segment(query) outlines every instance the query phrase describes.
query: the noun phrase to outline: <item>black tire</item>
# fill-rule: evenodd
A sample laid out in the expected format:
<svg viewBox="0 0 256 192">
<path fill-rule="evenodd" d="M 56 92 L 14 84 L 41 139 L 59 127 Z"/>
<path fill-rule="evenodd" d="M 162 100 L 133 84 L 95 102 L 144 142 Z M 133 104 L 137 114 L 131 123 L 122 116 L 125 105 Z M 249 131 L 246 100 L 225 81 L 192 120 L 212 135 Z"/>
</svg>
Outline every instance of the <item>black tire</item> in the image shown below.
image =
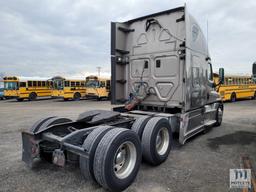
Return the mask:
<svg viewBox="0 0 256 192">
<path fill-rule="evenodd" d="M 23 98 L 17 98 L 18 103 L 19 102 L 21 102 L 25 99 Z"/>
<path fill-rule="evenodd" d="M 222 124 L 223 110 L 223 105 L 220 105 L 217 110 L 216 113 L 216 121 L 215 126 L 220 126 Z"/>
<path fill-rule="evenodd" d="M 127 129 L 121 128 L 115 128 L 106 133 L 98 145 L 95 155 L 94 166 L 94 174 L 97 182 L 105 188 L 111 191 L 121 191 L 125 189 L 133 182 L 136 177 L 139 170 L 140 165 L 141 161 L 141 145 L 138 137 L 135 132 Z M 122 173 L 126 173 L 125 177 L 121 177 L 115 172 L 118 170 L 114 170 L 114 163 L 117 163 L 115 158 L 118 158 L 119 153 L 117 153 L 127 142 L 127 146 L 131 145 L 134 147 L 130 148 L 128 147 L 131 153 L 124 158 L 131 158 L 126 162 L 124 161 L 124 169 L 127 170 Z M 128 167 L 131 169 L 125 169 Z"/>
<path fill-rule="evenodd" d="M 85 179 L 90 179 L 96 181 L 93 170 L 93 166 L 95 153 L 97 147 L 99 143 L 102 138 L 111 128 L 110 126 L 102 126 L 100 127 L 95 129 L 88 135 L 83 144 L 83 148 L 87 151 L 89 155 L 88 158 L 82 157 L 84 156 L 80 156 L 80 164 L 79 162 L 81 172 Z"/>
<path fill-rule="evenodd" d="M 237 99 L 236 94 L 237 93 L 232 92 L 234 93 L 232 93 L 230 98 L 231 102 L 236 102 Z"/>
<path fill-rule="evenodd" d="M 31 133 L 37 133 L 35 132 L 39 131 L 40 128 L 43 123 L 50 119 L 55 118 L 55 116 L 51 116 L 53 117 L 49 117 L 43 118 L 39 120 L 35 123 L 33 125 L 29 130 Z"/>
<path fill-rule="evenodd" d="M 100 101 L 102 100 L 102 97 L 98 96 L 97 100 Z"/>
<path fill-rule="evenodd" d="M 33 92 L 29 94 L 29 99 L 28 97 L 29 101 L 35 101 L 37 98 L 37 94 Z"/>
<path fill-rule="evenodd" d="M 74 102 L 75 101 L 79 101 L 81 98 L 81 94 L 77 92 L 76 92 L 73 97 Z"/>
<path fill-rule="evenodd" d="M 169 123 L 167 119 L 166 118 L 158 117 L 154 117 L 149 120 L 144 129 L 142 137 L 142 141 L 143 159 L 149 163 L 153 165 L 158 165 L 165 161 L 168 157 L 172 144 L 172 131 Z M 158 133 L 162 133 L 163 132 L 166 141 L 165 143 L 167 144 L 163 144 L 163 151 L 158 152 L 156 142 L 157 144 L 157 139 Z"/>
<path fill-rule="evenodd" d="M 64 101 L 69 101 L 69 98 L 63 98 Z"/>
<path fill-rule="evenodd" d="M 143 131 L 147 123 L 151 117 L 147 116 L 143 116 L 138 118 L 137 118 L 133 124 L 131 128 L 131 130 L 135 132 L 139 137 L 141 140 L 143 132 Z"/>
</svg>

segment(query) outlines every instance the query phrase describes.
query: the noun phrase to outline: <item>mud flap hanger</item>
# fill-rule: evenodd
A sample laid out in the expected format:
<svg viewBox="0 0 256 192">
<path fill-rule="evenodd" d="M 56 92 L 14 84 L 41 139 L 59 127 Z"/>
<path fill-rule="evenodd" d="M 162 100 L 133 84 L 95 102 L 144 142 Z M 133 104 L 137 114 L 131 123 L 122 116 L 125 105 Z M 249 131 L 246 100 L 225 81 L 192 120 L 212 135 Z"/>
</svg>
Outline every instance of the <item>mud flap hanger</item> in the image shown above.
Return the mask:
<svg viewBox="0 0 256 192">
<path fill-rule="evenodd" d="M 145 31 L 147 32 L 149 29 L 151 25 L 156 24 L 161 28 L 163 27 L 161 25 L 156 19 L 152 18 L 150 20 L 149 18 L 146 22 L 146 27 Z"/>
</svg>

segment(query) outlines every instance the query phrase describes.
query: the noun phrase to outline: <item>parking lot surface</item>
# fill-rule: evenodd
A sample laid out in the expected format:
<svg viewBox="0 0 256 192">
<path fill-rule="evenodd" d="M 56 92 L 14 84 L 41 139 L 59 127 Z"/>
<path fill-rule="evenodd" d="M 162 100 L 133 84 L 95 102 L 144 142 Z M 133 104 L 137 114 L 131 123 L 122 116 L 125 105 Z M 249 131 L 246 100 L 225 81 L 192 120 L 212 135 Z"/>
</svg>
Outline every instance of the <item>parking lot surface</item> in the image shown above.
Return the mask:
<svg viewBox="0 0 256 192">
<path fill-rule="evenodd" d="M 188 141 L 185 145 L 181 146 L 176 143 L 171 152 L 167 161 L 157 167 L 153 167 L 143 163 L 135 182 L 125 191 L 144 192 L 168 191 L 177 192 L 191 191 L 202 192 L 219 192 L 234 191 L 229 189 L 229 169 L 234 168 L 239 168 L 241 155 L 248 154 L 255 165 L 256 161 L 256 100 L 245 100 L 234 103 L 225 103 L 224 108 L 224 118 L 221 126 L 211 128 L 206 133 L 197 135 Z M 83 179 L 78 166 L 69 165 L 63 169 L 47 162 L 41 162 L 38 167 L 31 170 L 21 160 L 21 136 L 20 131 L 31 127 L 34 122 L 41 118 L 48 116 L 56 116 L 67 117 L 75 120 L 78 116 L 78 114 L 88 110 L 101 109 L 110 110 L 112 107 L 108 101 L 91 101 L 87 100 L 64 102 L 60 100 L 54 100 L 42 99 L 34 102 L 17 102 L 13 100 L 0 101 L 0 191 L 24 191 L 28 192 L 32 191 L 41 192 L 49 191 L 50 192 L 63 191 L 68 192 L 79 191 L 84 192 L 95 191 L 97 192 L 104 191 L 100 186 L 92 182 Z"/>
</svg>

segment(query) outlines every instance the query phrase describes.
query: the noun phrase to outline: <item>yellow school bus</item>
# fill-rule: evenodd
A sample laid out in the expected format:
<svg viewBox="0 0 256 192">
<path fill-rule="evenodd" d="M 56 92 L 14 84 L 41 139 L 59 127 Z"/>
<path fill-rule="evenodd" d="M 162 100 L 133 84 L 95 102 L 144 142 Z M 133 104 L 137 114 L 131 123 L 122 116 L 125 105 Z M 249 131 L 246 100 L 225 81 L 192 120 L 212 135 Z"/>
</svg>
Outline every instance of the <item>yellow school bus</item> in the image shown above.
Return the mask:
<svg viewBox="0 0 256 192">
<path fill-rule="evenodd" d="M 24 101 L 22 100 L 27 99 L 31 101 L 35 100 L 39 97 L 50 97 L 51 95 L 51 80 L 50 82 L 48 78 L 26 77 L 20 77 L 12 76 L 14 77 L 8 76 L 3 78 L 4 84 L 4 96 L 8 98 L 16 98 L 18 102 L 19 101 Z"/>
<path fill-rule="evenodd" d="M 86 83 L 85 79 L 70 79 L 57 76 L 57 77 L 52 78 L 53 86 L 52 93 L 52 97 L 62 98 L 66 101 L 71 99 L 76 101 L 81 99 L 81 98 L 85 97 L 86 93 L 86 89 L 85 84 Z"/>
<path fill-rule="evenodd" d="M 111 96 L 110 89 L 110 78 L 103 78 L 95 76 L 89 76 L 87 77 L 86 78 L 86 98 L 91 99 L 96 99 L 100 100 L 104 98 L 106 99 L 110 99 L 110 94 Z"/>
<path fill-rule="evenodd" d="M 223 84 L 218 84 L 218 80 L 219 82 L 218 75 L 216 74 L 214 74 L 214 78 L 215 84 L 217 84 L 216 88 L 218 92 L 221 96 L 224 102 L 225 101 L 229 101 L 234 102 L 238 99 L 247 98 L 251 98 L 256 99 L 256 82 L 253 81 L 252 77 L 248 76 L 236 76 L 232 75 L 228 76 L 226 74 Z"/>
</svg>

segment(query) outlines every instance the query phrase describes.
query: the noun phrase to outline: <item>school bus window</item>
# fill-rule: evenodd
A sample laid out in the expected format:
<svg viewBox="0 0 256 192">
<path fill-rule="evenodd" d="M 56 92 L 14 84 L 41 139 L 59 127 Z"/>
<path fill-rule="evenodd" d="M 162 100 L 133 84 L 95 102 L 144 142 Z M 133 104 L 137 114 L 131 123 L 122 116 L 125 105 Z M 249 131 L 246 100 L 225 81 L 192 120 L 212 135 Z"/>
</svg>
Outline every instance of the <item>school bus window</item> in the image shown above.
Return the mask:
<svg viewBox="0 0 256 192">
<path fill-rule="evenodd" d="M 69 81 L 65 81 L 65 86 L 69 87 L 70 86 L 70 82 Z"/>
<path fill-rule="evenodd" d="M 38 86 L 37 85 L 36 81 L 34 81 L 32 82 L 33 86 L 34 87 Z"/>
<path fill-rule="evenodd" d="M 84 87 L 85 86 L 85 82 L 81 82 L 81 86 Z"/>
<path fill-rule="evenodd" d="M 41 81 L 38 81 L 38 87 L 41 87 Z"/>
<path fill-rule="evenodd" d="M 26 82 L 20 82 L 19 85 L 19 87 L 26 87 Z"/>
<path fill-rule="evenodd" d="M 32 87 L 32 81 L 28 81 L 28 87 Z"/>
<path fill-rule="evenodd" d="M 100 87 L 105 87 L 105 82 L 103 81 L 100 82 Z"/>
<path fill-rule="evenodd" d="M 45 81 L 42 81 L 42 87 L 45 87 L 46 84 Z"/>
<path fill-rule="evenodd" d="M 110 89 L 110 80 L 107 80 L 106 83 L 106 88 L 109 89 Z"/>
<path fill-rule="evenodd" d="M 71 82 L 71 87 L 75 87 L 75 82 Z"/>
<path fill-rule="evenodd" d="M 76 82 L 75 84 L 76 86 L 80 86 L 80 82 Z"/>
<path fill-rule="evenodd" d="M 70 85 L 69 81 L 65 81 L 64 84 L 65 87 L 69 87 Z"/>
<path fill-rule="evenodd" d="M 235 83 L 235 78 L 230 78 L 230 83 L 231 85 Z"/>
<path fill-rule="evenodd" d="M 228 78 L 225 78 L 225 80 L 224 84 L 227 85 L 229 84 Z"/>
</svg>

